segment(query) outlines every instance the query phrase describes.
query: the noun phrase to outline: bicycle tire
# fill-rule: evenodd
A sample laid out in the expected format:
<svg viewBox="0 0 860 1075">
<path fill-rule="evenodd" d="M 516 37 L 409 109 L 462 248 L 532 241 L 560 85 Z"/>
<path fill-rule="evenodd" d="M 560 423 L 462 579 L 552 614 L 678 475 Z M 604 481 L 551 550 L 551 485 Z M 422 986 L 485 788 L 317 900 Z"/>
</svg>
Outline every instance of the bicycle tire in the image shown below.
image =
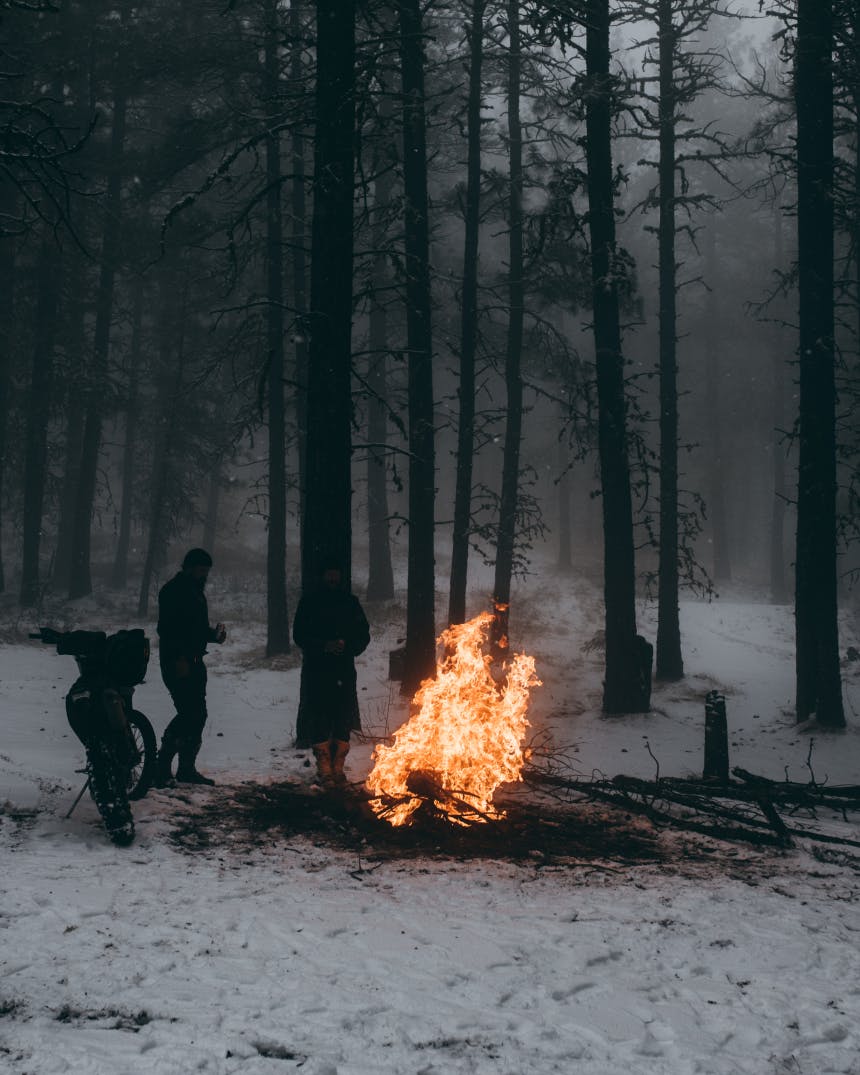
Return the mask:
<svg viewBox="0 0 860 1075">
<path fill-rule="evenodd" d="M 127 792 L 122 779 L 123 769 L 111 744 L 102 740 L 92 743 L 87 749 L 87 767 L 90 793 L 102 819 L 107 833 L 111 841 L 120 846 L 128 846 L 134 839 L 135 829 Z"/>
<path fill-rule="evenodd" d="M 128 799 L 133 800 L 143 798 L 151 786 L 156 775 L 158 748 L 156 734 L 148 718 L 138 710 L 131 710 L 127 715 L 129 729 L 136 746 L 139 760 L 130 768 L 127 787 Z"/>
</svg>

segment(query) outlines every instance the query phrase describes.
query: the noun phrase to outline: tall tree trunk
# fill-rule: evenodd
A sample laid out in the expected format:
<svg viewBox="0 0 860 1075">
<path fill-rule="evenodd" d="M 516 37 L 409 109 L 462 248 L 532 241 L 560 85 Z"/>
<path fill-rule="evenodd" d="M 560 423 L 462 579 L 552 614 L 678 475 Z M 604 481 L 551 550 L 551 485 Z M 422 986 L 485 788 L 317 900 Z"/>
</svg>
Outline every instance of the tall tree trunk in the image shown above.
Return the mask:
<svg viewBox="0 0 860 1075">
<path fill-rule="evenodd" d="M 435 500 L 435 453 L 429 241 L 423 27 L 420 0 L 401 0 L 398 4 L 400 37 L 403 114 L 406 303 L 407 317 L 409 450 L 409 527 L 406 648 L 402 691 L 411 695 L 423 679 L 435 675 L 435 579 L 434 570 Z"/>
<path fill-rule="evenodd" d="M 295 397 L 298 449 L 299 503 L 298 508 L 300 531 L 303 527 L 307 481 L 307 393 L 308 371 L 307 310 L 307 228 L 305 142 L 303 123 L 294 124 L 290 134 L 292 171 L 291 200 L 292 283 L 295 312 L 294 354 L 296 390 Z M 306 75 L 303 60 L 304 25 L 304 0 L 292 0 L 289 10 L 290 58 L 290 72 L 291 92 L 297 97 L 305 94 Z"/>
<path fill-rule="evenodd" d="M 567 572 L 572 568 L 571 481 L 571 464 L 566 436 L 562 434 L 558 441 L 558 460 L 559 476 L 557 482 L 558 530 L 557 566 L 560 571 Z M 565 421 L 564 406 L 559 406 L 559 428 L 564 429 Z"/>
<path fill-rule="evenodd" d="M 706 373 L 706 393 L 708 404 L 708 431 L 709 449 L 708 472 L 708 504 L 711 523 L 712 569 L 714 581 L 718 584 L 730 581 L 732 576 L 725 497 L 726 464 L 722 431 L 723 417 L 721 408 L 722 382 L 721 341 L 716 332 L 719 316 L 715 299 L 717 294 L 716 281 L 717 266 L 715 225 L 712 221 L 706 232 L 706 274 L 709 287 L 707 295 L 707 323 L 710 329 L 706 333 L 705 351 Z"/>
<path fill-rule="evenodd" d="M 799 307 L 800 321 L 800 395 L 795 616 L 796 620 L 797 685 L 796 714 L 799 722 L 815 714 L 820 724 L 839 728 L 845 724 L 840 675 L 837 595 L 835 381 L 834 325 L 833 151 L 832 10 L 831 0 L 798 0 L 795 81 L 797 120 Z"/>
<path fill-rule="evenodd" d="M 144 617 L 148 614 L 149 598 L 153 580 L 164 556 L 168 537 L 167 498 L 170 483 L 175 432 L 182 408 L 185 355 L 184 326 L 185 322 L 187 282 L 182 288 L 178 288 L 178 273 L 164 267 L 159 282 L 159 350 L 156 377 L 157 392 L 155 413 L 159 416 L 154 448 L 150 484 L 150 516 L 138 604 L 138 616 Z M 174 350 L 173 333 L 179 335 Z"/>
<path fill-rule="evenodd" d="M 218 518 L 220 502 L 221 485 L 223 478 L 223 465 L 220 456 L 212 469 L 209 476 L 205 510 L 202 542 L 204 547 L 216 559 L 215 547 L 218 530 Z"/>
<path fill-rule="evenodd" d="M 64 325 L 66 366 L 63 375 L 65 390 L 63 409 L 65 420 L 64 466 L 59 499 L 59 519 L 55 554 L 53 558 L 52 583 L 55 592 L 67 592 L 71 575 L 75 508 L 79 485 L 85 414 L 87 334 L 86 323 L 88 286 L 90 282 L 86 261 L 80 256 L 80 252 L 75 249 L 69 252 L 64 271 L 67 279 L 65 291 L 67 314 Z"/>
<path fill-rule="evenodd" d="M 134 480 L 138 467 L 139 378 L 142 349 L 142 318 L 145 289 L 144 279 L 139 276 L 135 284 L 131 344 L 129 362 L 128 398 L 125 417 L 125 441 L 123 449 L 121 504 L 119 530 L 111 580 L 111 587 L 120 591 L 126 587 L 128 579 L 128 558 L 131 534 L 132 509 L 134 501 Z"/>
<path fill-rule="evenodd" d="M 267 193 L 267 237 L 266 248 L 267 294 L 269 507 L 267 553 L 267 657 L 290 651 L 290 632 L 286 588 L 286 443 L 284 386 L 283 249 L 283 233 L 281 203 L 281 183 L 280 135 L 277 128 L 279 97 L 277 0 L 265 0 L 265 94 L 267 102 L 269 128 L 266 139 Z"/>
<path fill-rule="evenodd" d="M 478 310 L 478 266 L 481 178 L 481 90 L 486 0 L 472 0 L 471 22 L 466 32 L 469 49 L 469 91 L 467 107 L 467 131 L 468 145 L 462 292 L 461 337 L 459 371 L 459 413 L 453 531 L 448 618 L 449 625 L 465 622 L 470 535 L 474 449 L 475 380 Z"/>
<path fill-rule="evenodd" d="M 773 492 L 770 522 L 769 567 L 771 600 L 780 605 L 789 600 L 789 591 L 785 558 L 785 509 L 788 487 L 786 472 L 786 445 L 783 431 L 785 427 L 785 383 L 788 372 L 783 351 L 774 346 L 771 359 L 773 432 L 772 437 L 772 470 Z"/>
<path fill-rule="evenodd" d="M 75 513 L 80 482 L 85 412 L 88 396 L 87 368 L 91 345 L 88 328 L 93 278 L 91 258 L 74 244 L 68 244 L 64 269 L 66 314 L 64 329 L 65 367 L 62 380 L 65 390 L 62 414 L 65 422 L 63 472 L 59 495 L 59 516 L 56 545 L 52 563 L 52 588 L 57 593 L 69 593 L 74 551 Z M 86 64 L 66 63 L 58 72 L 55 92 L 59 100 L 64 96 L 63 81 L 71 78 L 72 113 L 64 119 L 75 130 L 75 137 L 84 137 L 96 107 L 94 50 L 89 49 Z M 96 13 L 91 9 L 86 11 L 85 32 L 78 22 L 83 11 L 71 0 L 62 0 L 62 37 L 65 42 L 93 41 Z M 84 198 L 84 217 L 77 223 L 91 232 L 90 215 L 98 204 L 97 199 Z M 87 176 L 83 189 L 89 194 L 98 181 Z"/>
<path fill-rule="evenodd" d="M 854 313 L 855 351 L 857 361 L 860 362 L 860 91 L 854 96 L 855 119 L 854 144 L 854 199 L 852 241 L 854 253 L 854 297 L 855 309 Z M 860 12 L 858 12 L 858 23 L 855 41 L 860 33 Z"/>
<path fill-rule="evenodd" d="M 317 0 L 317 46 L 316 125 L 311 266 L 310 340 L 308 360 L 306 513 L 303 521 L 302 585 L 307 590 L 316 578 L 322 554 L 335 554 L 342 564 L 345 583 L 351 586 L 351 342 L 353 231 L 355 72 L 355 0 Z"/>
<path fill-rule="evenodd" d="M 14 237 L 0 235 L 0 595 L 6 590 L 2 535 L 3 527 L 4 482 L 6 470 L 8 414 L 10 410 L 10 391 L 12 384 L 11 326 L 14 304 L 15 258 L 16 250 Z M 16 200 L 8 182 L 0 180 L 0 211 L 13 213 Z"/>
<path fill-rule="evenodd" d="M 75 504 L 80 477 L 80 467 L 83 439 L 85 415 L 81 389 L 72 386 L 66 402 L 65 458 L 63 479 L 60 493 L 59 522 L 56 552 L 54 557 L 52 580 L 57 591 L 67 591 L 70 577 L 72 546 L 71 536 L 73 525 Z"/>
<path fill-rule="evenodd" d="M 772 346 L 771 361 L 772 407 L 772 425 L 771 438 L 773 495 L 771 512 L 769 554 L 771 599 L 777 603 L 785 603 L 789 596 L 785 557 L 785 508 L 787 496 L 786 461 L 786 439 L 784 431 L 786 427 L 786 398 L 785 386 L 789 373 L 782 344 L 784 334 L 780 332 L 777 344 Z M 777 271 L 783 271 L 784 255 L 782 237 L 782 217 L 778 206 L 774 212 L 775 260 Z"/>
<path fill-rule="evenodd" d="M 97 300 L 92 362 L 89 372 L 89 395 L 81 461 L 81 470 L 75 513 L 69 599 L 75 599 L 92 593 L 91 562 L 91 527 L 95 498 L 106 386 L 115 276 L 120 246 L 121 188 L 127 102 L 125 90 L 120 87 L 115 91 L 98 294 Z"/>
<path fill-rule="evenodd" d="M 50 228 L 46 224 L 39 253 L 37 280 L 38 292 L 32 366 L 28 406 L 24 469 L 23 537 L 20 603 L 22 607 L 35 607 L 41 600 L 40 572 L 40 554 L 43 506 L 47 472 L 47 436 L 50 413 L 54 366 L 54 342 L 60 291 L 60 269 L 62 258 Z"/>
<path fill-rule="evenodd" d="M 216 562 L 218 558 L 216 547 L 219 536 L 220 506 L 225 474 L 225 455 L 219 447 L 213 455 L 209 472 L 203 517 L 202 538 L 202 547 L 211 554 Z M 219 369 L 221 400 L 229 400 L 232 392 L 232 367 L 224 362 Z M 219 405 L 218 412 L 219 416 L 217 420 L 221 422 L 222 409 Z"/>
<path fill-rule="evenodd" d="M 519 0 L 509 0 L 507 10 L 509 47 L 508 62 L 508 127 L 509 161 L 508 202 L 509 249 L 508 291 L 509 303 L 505 373 L 507 404 L 499 519 L 493 590 L 494 616 L 491 638 L 496 655 L 500 657 L 508 644 L 509 612 L 516 532 L 522 426 L 523 394 L 521 367 L 524 311 L 522 189 L 523 185 L 521 120 L 520 115 L 520 83 L 521 73 Z"/>
<path fill-rule="evenodd" d="M 608 713 L 640 712 L 648 709 L 650 679 L 645 678 L 636 631 L 634 538 L 626 424 L 627 420 L 615 245 L 614 182 L 611 154 L 611 129 L 613 86 L 610 74 L 609 0 L 586 0 L 587 113 L 586 117 L 589 220 L 593 290 L 593 310 L 598 402 L 598 432 L 603 514 L 605 627 L 606 655 L 603 710 Z"/>
<path fill-rule="evenodd" d="M 678 539 L 678 443 L 676 221 L 675 217 L 676 97 L 674 78 L 676 32 L 673 22 L 673 0 L 658 0 L 659 70 L 659 216 L 658 238 L 659 254 L 660 456 L 660 507 L 658 617 L 656 657 L 656 677 L 665 680 L 677 680 L 683 677 L 679 614 Z"/>
<path fill-rule="evenodd" d="M 385 157 L 377 165 L 379 172 L 375 181 L 374 200 L 373 257 L 369 322 L 369 355 L 367 379 L 369 393 L 368 406 L 367 501 L 368 505 L 368 580 L 366 597 L 370 600 L 391 600 L 395 594 L 389 531 L 389 512 L 387 482 L 387 428 L 388 406 L 387 376 L 389 347 L 386 296 L 391 275 L 388 256 L 386 252 L 385 218 L 391 199 L 393 184 L 393 161 Z M 383 130 L 390 118 L 390 98 L 385 97 L 380 103 L 380 123 Z"/>
</svg>

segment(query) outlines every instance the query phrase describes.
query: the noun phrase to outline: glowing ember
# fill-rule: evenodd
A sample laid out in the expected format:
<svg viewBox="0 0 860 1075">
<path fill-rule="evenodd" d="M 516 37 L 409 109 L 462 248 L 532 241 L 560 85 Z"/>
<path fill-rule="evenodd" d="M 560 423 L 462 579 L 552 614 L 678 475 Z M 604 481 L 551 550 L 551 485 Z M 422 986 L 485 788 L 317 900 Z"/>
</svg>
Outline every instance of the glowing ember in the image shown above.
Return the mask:
<svg viewBox="0 0 860 1075">
<path fill-rule="evenodd" d="M 423 801 L 413 793 L 418 790 L 433 798 L 436 807 L 455 823 L 467 824 L 504 816 L 490 802 L 499 784 L 520 780 L 524 759 L 522 744 L 528 724 L 526 716 L 530 687 L 539 685 L 533 657 L 517 653 L 506 668 L 506 682 L 501 690 L 491 676 L 491 656 L 483 652 L 493 615 L 485 612 L 468 622 L 445 630 L 438 640 L 445 655 L 435 679 L 424 680 L 414 698 L 417 713 L 395 733 L 393 745 L 377 745 L 366 785 L 376 797 L 370 801 L 375 812 L 396 826 L 405 824 Z"/>
</svg>

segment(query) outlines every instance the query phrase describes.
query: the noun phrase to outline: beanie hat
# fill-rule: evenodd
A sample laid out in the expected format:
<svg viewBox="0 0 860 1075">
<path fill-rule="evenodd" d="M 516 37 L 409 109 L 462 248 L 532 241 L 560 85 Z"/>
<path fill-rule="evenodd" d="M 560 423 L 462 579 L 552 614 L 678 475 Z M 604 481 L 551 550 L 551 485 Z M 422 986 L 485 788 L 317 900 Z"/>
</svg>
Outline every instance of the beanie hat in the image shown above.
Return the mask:
<svg viewBox="0 0 860 1075">
<path fill-rule="evenodd" d="M 210 554 L 205 550 L 201 548 L 193 548 L 187 552 L 183 560 L 182 565 L 183 569 L 188 569 L 198 566 L 210 568 L 213 562 Z"/>
</svg>

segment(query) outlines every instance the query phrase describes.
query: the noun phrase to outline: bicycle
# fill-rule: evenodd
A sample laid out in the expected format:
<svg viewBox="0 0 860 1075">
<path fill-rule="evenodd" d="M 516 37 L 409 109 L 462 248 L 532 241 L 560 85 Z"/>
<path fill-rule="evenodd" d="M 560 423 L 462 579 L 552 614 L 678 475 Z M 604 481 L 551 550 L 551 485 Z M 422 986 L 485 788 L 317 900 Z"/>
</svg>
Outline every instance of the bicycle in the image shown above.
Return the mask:
<svg viewBox="0 0 860 1075">
<path fill-rule="evenodd" d="M 66 816 L 70 816 L 85 792 L 89 790 L 111 840 L 121 846 L 129 845 L 135 836 L 130 801 L 142 798 L 152 784 L 156 771 L 157 743 L 154 729 L 146 716 L 133 708 L 133 688 L 143 681 L 149 658 L 149 643 L 142 629 L 123 630 L 111 635 L 101 631 L 82 631 L 60 632 L 50 627 L 42 627 L 29 637 L 56 646 L 57 654 L 73 656 L 81 673 L 65 697 L 67 718 L 72 729 L 85 747 L 87 781 Z"/>
</svg>

